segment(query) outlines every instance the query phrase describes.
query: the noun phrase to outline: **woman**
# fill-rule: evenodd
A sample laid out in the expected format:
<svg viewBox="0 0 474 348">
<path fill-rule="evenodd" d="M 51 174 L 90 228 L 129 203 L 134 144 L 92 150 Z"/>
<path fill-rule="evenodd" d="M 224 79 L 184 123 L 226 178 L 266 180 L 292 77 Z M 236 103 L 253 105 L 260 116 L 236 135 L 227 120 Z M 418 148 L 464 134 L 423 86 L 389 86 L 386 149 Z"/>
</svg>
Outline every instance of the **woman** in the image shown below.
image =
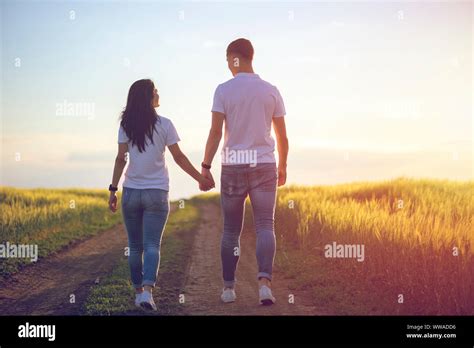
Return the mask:
<svg viewBox="0 0 474 348">
<path fill-rule="evenodd" d="M 153 299 L 152 290 L 155 286 L 160 260 L 160 248 L 162 235 L 169 213 L 169 180 L 167 167 L 165 163 L 165 150 L 167 146 L 176 163 L 200 184 L 201 189 L 208 190 L 214 187 L 214 182 L 200 174 L 181 151 L 177 143 L 180 139 L 170 119 L 157 115 L 155 108 L 159 106 L 159 96 L 152 81 L 146 78 L 133 83 L 129 91 L 126 107 L 122 113 L 118 137 L 118 152 L 115 162 L 112 183 L 110 187 L 109 207 L 112 212 L 117 212 L 117 187 L 126 163 L 130 162 L 125 175 L 122 198 L 122 210 L 124 221 L 128 236 L 129 252 L 129 264 L 132 282 L 136 291 L 135 306 L 156 310 L 156 306 Z M 129 156 L 125 158 L 127 151 Z"/>
</svg>

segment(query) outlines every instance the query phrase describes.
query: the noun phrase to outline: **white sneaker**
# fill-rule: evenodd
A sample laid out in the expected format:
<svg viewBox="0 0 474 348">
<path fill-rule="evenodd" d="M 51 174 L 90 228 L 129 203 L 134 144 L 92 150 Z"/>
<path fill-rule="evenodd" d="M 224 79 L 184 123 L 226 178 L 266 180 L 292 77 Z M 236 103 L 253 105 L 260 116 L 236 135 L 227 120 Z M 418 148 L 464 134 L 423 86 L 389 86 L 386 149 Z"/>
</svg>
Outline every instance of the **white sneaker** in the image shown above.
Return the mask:
<svg viewBox="0 0 474 348">
<path fill-rule="evenodd" d="M 230 303 L 235 301 L 236 299 L 236 294 L 234 289 L 232 288 L 224 288 L 222 293 L 221 296 L 221 300 L 225 303 Z"/>
<path fill-rule="evenodd" d="M 145 290 L 145 291 L 142 292 L 140 300 L 140 304 L 143 308 L 155 311 L 157 310 L 156 304 L 155 304 L 151 293 L 150 292 Z"/>
<path fill-rule="evenodd" d="M 259 290 L 259 303 L 262 305 L 271 305 L 275 303 L 276 301 L 275 297 L 273 297 L 271 290 L 268 286 L 264 285 L 262 285 Z"/>
<path fill-rule="evenodd" d="M 141 297 L 142 293 L 137 293 L 136 295 L 135 302 L 135 306 L 137 307 L 141 307 L 140 303 L 141 301 Z"/>
</svg>

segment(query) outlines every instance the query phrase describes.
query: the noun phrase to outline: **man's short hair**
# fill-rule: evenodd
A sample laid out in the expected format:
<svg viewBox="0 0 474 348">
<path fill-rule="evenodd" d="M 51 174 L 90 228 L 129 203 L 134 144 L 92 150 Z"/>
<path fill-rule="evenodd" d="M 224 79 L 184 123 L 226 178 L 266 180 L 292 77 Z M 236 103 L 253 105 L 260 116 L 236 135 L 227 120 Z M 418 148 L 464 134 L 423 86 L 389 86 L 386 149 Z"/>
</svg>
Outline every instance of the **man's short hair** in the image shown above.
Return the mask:
<svg viewBox="0 0 474 348">
<path fill-rule="evenodd" d="M 233 41 L 228 45 L 227 50 L 227 55 L 231 54 L 231 53 L 239 55 L 244 58 L 249 60 L 253 60 L 254 51 L 253 47 L 250 41 L 246 39 L 242 38 L 240 38 Z"/>
</svg>

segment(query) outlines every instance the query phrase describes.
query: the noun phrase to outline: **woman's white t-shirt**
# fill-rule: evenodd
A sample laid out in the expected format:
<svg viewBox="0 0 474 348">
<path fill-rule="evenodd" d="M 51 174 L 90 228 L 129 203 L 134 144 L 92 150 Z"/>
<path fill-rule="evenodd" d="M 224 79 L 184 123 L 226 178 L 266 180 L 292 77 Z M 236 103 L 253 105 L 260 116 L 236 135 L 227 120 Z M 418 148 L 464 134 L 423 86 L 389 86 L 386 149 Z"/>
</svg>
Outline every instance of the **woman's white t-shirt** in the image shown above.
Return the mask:
<svg viewBox="0 0 474 348">
<path fill-rule="evenodd" d="M 132 146 L 131 142 L 122 126 L 119 127 L 118 138 L 118 143 L 128 143 L 128 167 L 125 173 L 124 187 L 143 189 L 155 188 L 169 191 L 169 176 L 167 167 L 165 161 L 165 154 L 166 146 L 172 145 L 180 141 L 180 139 L 172 122 L 167 117 L 159 116 L 155 125 L 155 129 L 153 133 L 153 145 L 148 136 L 145 137 L 146 141 L 145 151 L 140 153 L 136 145 Z"/>
</svg>

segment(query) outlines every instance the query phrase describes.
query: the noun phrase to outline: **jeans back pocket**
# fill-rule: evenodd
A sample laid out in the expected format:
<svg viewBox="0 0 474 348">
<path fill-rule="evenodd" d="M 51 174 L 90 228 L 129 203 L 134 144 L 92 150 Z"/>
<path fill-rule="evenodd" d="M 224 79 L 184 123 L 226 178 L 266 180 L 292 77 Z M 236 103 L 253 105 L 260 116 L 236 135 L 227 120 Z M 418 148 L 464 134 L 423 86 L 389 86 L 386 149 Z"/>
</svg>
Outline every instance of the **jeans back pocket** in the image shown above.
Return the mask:
<svg viewBox="0 0 474 348">
<path fill-rule="evenodd" d="M 228 170 L 221 172 L 221 193 L 230 196 L 239 196 L 246 195 L 247 191 L 247 183 L 246 174 L 237 172 L 232 173 Z"/>
<path fill-rule="evenodd" d="M 165 210 L 169 209 L 169 201 L 168 192 L 164 190 L 158 189 L 144 189 L 143 191 L 145 194 L 145 200 L 144 204 L 146 208 L 152 209 Z"/>
</svg>

